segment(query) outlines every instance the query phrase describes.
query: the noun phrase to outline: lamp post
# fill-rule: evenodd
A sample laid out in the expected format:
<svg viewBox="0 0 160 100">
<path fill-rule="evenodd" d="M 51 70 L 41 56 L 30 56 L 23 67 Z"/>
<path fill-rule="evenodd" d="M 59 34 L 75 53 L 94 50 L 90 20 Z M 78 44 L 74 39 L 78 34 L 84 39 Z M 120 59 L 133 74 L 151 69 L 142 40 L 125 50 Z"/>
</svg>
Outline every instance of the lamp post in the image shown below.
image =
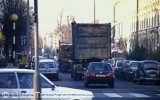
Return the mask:
<svg viewBox="0 0 160 100">
<path fill-rule="evenodd" d="M 34 0 L 34 13 L 35 19 L 34 23 L 35 27 L 35 45 L 34 43 L 35 51 L 35 67 L 34 78 L 33 76 L 34 80 L 34 100 L 41 100 L 41 85 L 40 80 L 39 65 L 39 54 L 38 56 L 39 50 L 38 51 L 39 46 L 39 42 L 38 39 L 39 41 L 38 33 L 39 35 L 38 30 L 38 1 L 36 0 Z"/>
<path fill-rule="evenodd" d="M 95 0 L 94 1 L 94 25 L 95 23 Z"/>
<path fill-rule="evenodd" d="M 11 19 L 13 23 L 13 38 L 12 51 L 12 62 L 14 67 L 15 63 L 15 53 L 16 55 L 15 46 L 15 39 L 16 41 L 15 37 L 16 39 L 15 35 L 15 31 L 16 27 L 15 23 L 18 19 L 18 16 L 16 14 L 12 14 L 11 17 Z"/>
</svg>

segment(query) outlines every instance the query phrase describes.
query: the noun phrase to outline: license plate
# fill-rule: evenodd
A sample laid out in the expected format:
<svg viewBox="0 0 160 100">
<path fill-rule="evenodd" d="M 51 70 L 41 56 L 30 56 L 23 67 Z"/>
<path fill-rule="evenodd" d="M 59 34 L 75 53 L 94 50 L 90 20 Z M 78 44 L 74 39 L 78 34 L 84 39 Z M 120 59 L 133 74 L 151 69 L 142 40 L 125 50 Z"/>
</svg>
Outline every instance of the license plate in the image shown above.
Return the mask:
<svg viewBox="0 0 160 100">
<path fill-rule="evenodd" d="M 156 74 L 150 74 L 150 77 L 156 77 Z"/>
<path fill-rule="evenodd" d="M 97 74 L 96 77 L 106 77 L 106 75 L 101 74 Z"/>
<path fill-rule="evenodd" d="M 51 70 L 46 70 L 43 72 L 51 72 Z"/>
</svg>

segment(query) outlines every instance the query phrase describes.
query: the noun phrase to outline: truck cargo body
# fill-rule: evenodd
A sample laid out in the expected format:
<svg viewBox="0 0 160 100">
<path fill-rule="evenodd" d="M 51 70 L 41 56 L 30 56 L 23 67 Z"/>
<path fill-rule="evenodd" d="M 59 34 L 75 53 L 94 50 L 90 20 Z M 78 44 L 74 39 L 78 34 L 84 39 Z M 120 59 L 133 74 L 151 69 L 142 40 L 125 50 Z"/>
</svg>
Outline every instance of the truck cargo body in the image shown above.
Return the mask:
<svg viewBox="0 0 160 100">
<path fill-rule="evenodd" d="M 72 57 L 72 43 L 66 42 L 60 42 L 59 47 L 59 65 L 60 71 L 65 72 L 69 72 L 71 68 L 72 60 L 71 61 Z"/>
<path fill-rule="evenodd" d="M 72 39 L 73 47 L 72 54 L 73 52 L 72 61 L 73 61 L 71 71 L 71 77 L 76 80 L 82 76 L 84 72 L 84 68 L 87 67 L 90 62 L 97 62 L 102 60 L 111 58 L 111 25 L 110 23 L 106 24 L 86 24 L 76 23 L 72 23 Z"/>
</svg>

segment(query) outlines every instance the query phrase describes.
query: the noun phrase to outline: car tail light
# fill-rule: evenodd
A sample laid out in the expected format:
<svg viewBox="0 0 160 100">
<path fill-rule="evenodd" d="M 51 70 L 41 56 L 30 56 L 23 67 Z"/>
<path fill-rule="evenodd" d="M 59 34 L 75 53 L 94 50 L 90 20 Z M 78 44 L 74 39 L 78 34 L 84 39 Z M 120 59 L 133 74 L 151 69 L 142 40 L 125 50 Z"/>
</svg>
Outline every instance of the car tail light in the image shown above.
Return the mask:
<svg viewBox="0 0 160 100">
<path fill-rule="evenodd" d="M 111 73 L 110 73 L 106 75 L 108 76 L 107 77 L 111 78 L 115 78 L 115 74 Z"/>
<path fill-rule="evenodd" d="M 95 77 L 95 74 L 93 73 L 89 73 L 88 72 L 87 77 Z"/>
</svg>

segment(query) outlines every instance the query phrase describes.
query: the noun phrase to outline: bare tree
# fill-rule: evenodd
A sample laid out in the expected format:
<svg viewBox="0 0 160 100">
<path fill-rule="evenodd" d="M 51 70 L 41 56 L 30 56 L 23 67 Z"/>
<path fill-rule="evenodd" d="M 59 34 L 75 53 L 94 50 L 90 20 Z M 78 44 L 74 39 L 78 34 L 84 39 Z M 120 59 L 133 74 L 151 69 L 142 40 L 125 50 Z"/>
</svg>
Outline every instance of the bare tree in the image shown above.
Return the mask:
<svg viewBox="0 0 160 100">
<path fill-rule="evenodd" d="M 2 12 L 3 16 L 2 21 L 3 26 L 4 26 L 3 30 L 5 37 L 5 53 L 7 58 L 9 58 L 9 52 L 12 46 L 12 39 L 13 35 L 12 22 L 10 19 L 11 14 L 15 13 L 16 14 L 18 15 L 18 20 L 16 22 L 16 28 L 15 32 L 16 40 L 16 52 L 22 52 L 24 49 L 24 47 L 20 46 L 21 44 L 21 36 L 27 36 L 28 33 L 28 37 L 29 36 L 31 35 L 33 31 L 32 32 L 33 28 L 33 18 L 31 14 L 32 13 L 30 10 L 29 20 L 30 20 L 29 27 L 29 32 L 27 33 L 27 4 L 26 0 L 0 0 L 3 2 L 1 4 L 1 8 L 0 8 Z M 29 9 L 31 10 L 32 8 Z"/>
</svg>

